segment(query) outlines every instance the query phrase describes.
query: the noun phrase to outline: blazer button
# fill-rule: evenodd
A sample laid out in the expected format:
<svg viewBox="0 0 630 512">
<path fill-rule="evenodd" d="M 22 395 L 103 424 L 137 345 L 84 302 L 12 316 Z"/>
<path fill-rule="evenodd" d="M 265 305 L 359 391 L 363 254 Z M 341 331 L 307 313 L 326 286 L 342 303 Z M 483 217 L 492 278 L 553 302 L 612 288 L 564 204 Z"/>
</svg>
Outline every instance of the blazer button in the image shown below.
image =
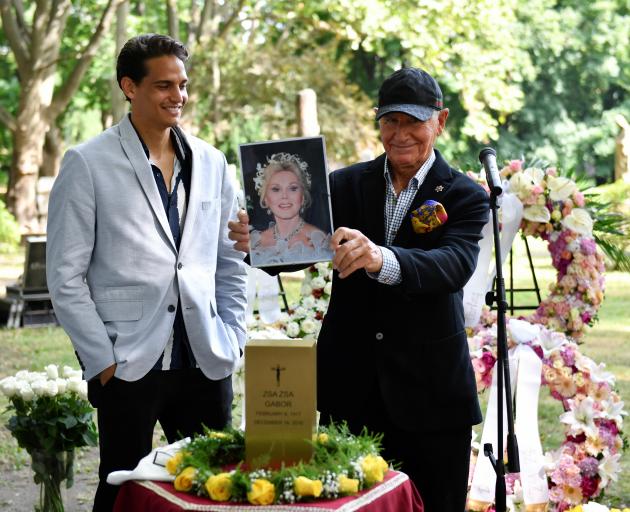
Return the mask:
<svg viewBox="0 0 630 512">
<path fill-rule="evenodd" d="M 182 269 L 183 265 L 181 262 L 179 263 L 178 263 L 177 267 L 178 269 Z"/>
<path fill-rule="evenodd" d="M 379 332 L 375 335 L 376 340 L 380 341 L 380 339 L 381 341 L 384 337 L 383 333 Z"/>
<path fill-rule="evenodd" d="M 169 313 L 175 312 L 176 309 L 174 305 L 169 305 L 167 309 Z"/>
</svg>

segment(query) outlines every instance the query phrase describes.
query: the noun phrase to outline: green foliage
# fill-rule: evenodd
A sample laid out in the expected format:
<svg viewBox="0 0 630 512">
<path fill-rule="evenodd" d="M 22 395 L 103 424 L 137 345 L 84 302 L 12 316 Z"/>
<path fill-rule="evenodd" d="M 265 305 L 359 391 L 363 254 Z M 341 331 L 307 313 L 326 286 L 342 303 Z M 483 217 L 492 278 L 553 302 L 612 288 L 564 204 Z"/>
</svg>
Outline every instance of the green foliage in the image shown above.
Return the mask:
<svg viewBox="0 0 630 512">
<path fill-rule="evenodd" d="M 522 84 L 525 100 L 522 109 L 510 116 L 501 131 L 497 146 L 502 155 L 534 155 L 556 163 L 563 168 L 573 168 L 588 175 L 610 180 L 613 168 L 614 140 L 617 130 L 614 120 L 614 113 L 630 114 L 630 99 L 628 94 L 630 51 L 627 42 L 630 37 L 630 28 L 628 6 L 624 0 L 609 0 L 593 2 L 546 0 L 535 0 L 516 4 L 517 15 L 522 32 L 522 44 L 533 64 L 536 73 Z"/>
<path fill-rule="evenodd" d="M 595 210 L 593 216 L 596 220 L 594 224 L 594 233 L 596 241 L 611 261 L 612 267 L 618 270 L 630 272 L 630 253 L 628 249 L 630 245 L 630 191 L 630 184 L 620 181 L 612 184 L 595 188 L 587 198 L 589 199 L 589 206 Z"/>
<path fill-rule="evenodd" d="M 20 241 L 20 229 L 13 215 L 7 210 L 4 202 L 0 198 L 0 252 L 15 249 L 18 245 Z"/>
</svg>

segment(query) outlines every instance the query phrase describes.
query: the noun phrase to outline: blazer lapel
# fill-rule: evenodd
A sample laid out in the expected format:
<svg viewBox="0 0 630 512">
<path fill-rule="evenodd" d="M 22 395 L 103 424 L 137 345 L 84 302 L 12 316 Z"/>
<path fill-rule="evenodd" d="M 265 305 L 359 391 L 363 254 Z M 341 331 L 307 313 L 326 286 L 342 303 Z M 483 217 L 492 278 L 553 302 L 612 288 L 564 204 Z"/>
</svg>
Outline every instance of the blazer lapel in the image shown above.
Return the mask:
<svg viewBox="0 0 630 512">
<path fill-rule="evenodd" d="M 361 180 L 361 187 L 363 214 L 363 219 L 365 219 L 365 230 L 364 234 L 377 245 L 383 245 L 385 238 L 385 224 L 384 213 L 385 191 L 384 165 L 385 155 L 383 154 L 372 162 L 368 168 L 363 173 Z"/>
<path fill-rule="evenodd" d="M 394 245 L 406 246 L 409 241 L 418 236 L 413 230 L 410 216 L 412 211 L 420 207 L 422 204 L 431 199 L 436 201 L 442 203 L 442 198 L 450 185 L 452 179 L 451 170 L 446 162 L 438 151 L 434 150 L 436 154 L 436 159 L 415 196 L 408 211 L 407 211 L 394 240 Z"/>
<path fill-rule="evenodd" d="M 177 252 L 177 250 L 157 187 L 148 162 L 137 134 L 130 121 L 128 116 L 124 116 L 119 125 L 120 131 L 120 136 L 122 147 L 134 169 L 135 173 L 148 201 L 166 236 L 170 242 L 174 251 Z"/>
<path fill-rule="evenodd" d="M 191 182 L 190 188 L 187 199 L 186 218 L 185 217 L 183 232 L 180 241 L 180 253 L 183 253 L 185 247 L 189 240 L 194 237 L 193 231 L 197 213 L 200 207 L 200 198 L 203 187 L 201 181 L 202 177 L 201 172 L 201 164 L 199 151 L 192 150 Z"/>
</svg>

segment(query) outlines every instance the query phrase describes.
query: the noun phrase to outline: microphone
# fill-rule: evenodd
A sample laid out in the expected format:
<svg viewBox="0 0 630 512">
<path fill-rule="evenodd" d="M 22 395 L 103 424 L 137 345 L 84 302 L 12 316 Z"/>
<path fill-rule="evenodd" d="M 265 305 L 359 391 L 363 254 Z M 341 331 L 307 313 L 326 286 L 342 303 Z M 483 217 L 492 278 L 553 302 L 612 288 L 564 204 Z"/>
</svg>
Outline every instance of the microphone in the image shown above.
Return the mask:
<svg viewBox="0 0 630 512">
<path fill-rule="evenodd" d="M 483 165 L 485 170 L 486 178 L 489 187 L 492 195 L 499 196 L 502 194 L 502 184 L 496 162 L 496 151 L 489 147 L 485 147 L 479 154 L 479 160 Z"/>
</svg>

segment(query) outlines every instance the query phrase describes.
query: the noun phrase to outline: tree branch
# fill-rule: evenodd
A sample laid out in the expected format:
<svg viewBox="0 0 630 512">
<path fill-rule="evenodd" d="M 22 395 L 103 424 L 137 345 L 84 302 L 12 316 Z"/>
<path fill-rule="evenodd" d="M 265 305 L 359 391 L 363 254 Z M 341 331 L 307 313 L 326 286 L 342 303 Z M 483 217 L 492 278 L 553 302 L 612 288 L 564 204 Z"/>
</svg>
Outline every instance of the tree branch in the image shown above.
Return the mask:
<svg viewBox="0 0 630 512">
<path fill-rule="evenodd" d="M 200 42 L 209 16 L 211 11 L 213 10 L 214 2 L 213 0 L 205 0 L 204 5 L 201 12 L 198 24 L 196 28 L 195 40 L 198 44 Z"/>
<path fill-rule="evenodd" d="M 237 7 L 233 11 L 229 18 L 225 21 L 223 25 L 220 29 L 217 35 L 218 38 L 223 38 L 223 37 L 229 28 L 235 20 L 240 12 L 244 4 L 244 0 L 239 0 Z"/>
<path fill-rule="evenodd" d="M 27 75 L 28 63 L 30 59 L 28 48 L 24 45 L 16 17 L 12 14 L 9 0 L 0 0 L 0 15 L 5 35 L 15 57 L 19 73 L 23 77 Z"/>
<path fill-rule="evenodd" d="M 24 8 L 22 0 L 13 0 L 14 9 L 15 9 L 17 25 L 22 33 L 22 35 L 25 40 L 25 45 L 27 48 L 30 44 L 30 35 L 29 28 L 25 20 L 24 13 Z"/>
<path fill-rule="evenodd" d="M 8 112 L 4 107 L 0 106 L 0 122 L 6 126 L 10 131 L 14 131 L 16 128 L 16 124 L 15 117 Z"/>
<path fill-rule="evenodd" d="M 113 20 L 117 7 L 128 0 L 109 0 L 107 6 L 102 13 L 101 18 L 93 34 L 82 53 L 79 56 L 76 63 L 69 76 L 62 86 L 56 92 L 52 102 L 47 112 L 49 119 L 55 119 L 66 107 L 72 96 L 78 87 L 84 74 L 96 53 L 103 37 L 109 28 Z"/>
</svg>

